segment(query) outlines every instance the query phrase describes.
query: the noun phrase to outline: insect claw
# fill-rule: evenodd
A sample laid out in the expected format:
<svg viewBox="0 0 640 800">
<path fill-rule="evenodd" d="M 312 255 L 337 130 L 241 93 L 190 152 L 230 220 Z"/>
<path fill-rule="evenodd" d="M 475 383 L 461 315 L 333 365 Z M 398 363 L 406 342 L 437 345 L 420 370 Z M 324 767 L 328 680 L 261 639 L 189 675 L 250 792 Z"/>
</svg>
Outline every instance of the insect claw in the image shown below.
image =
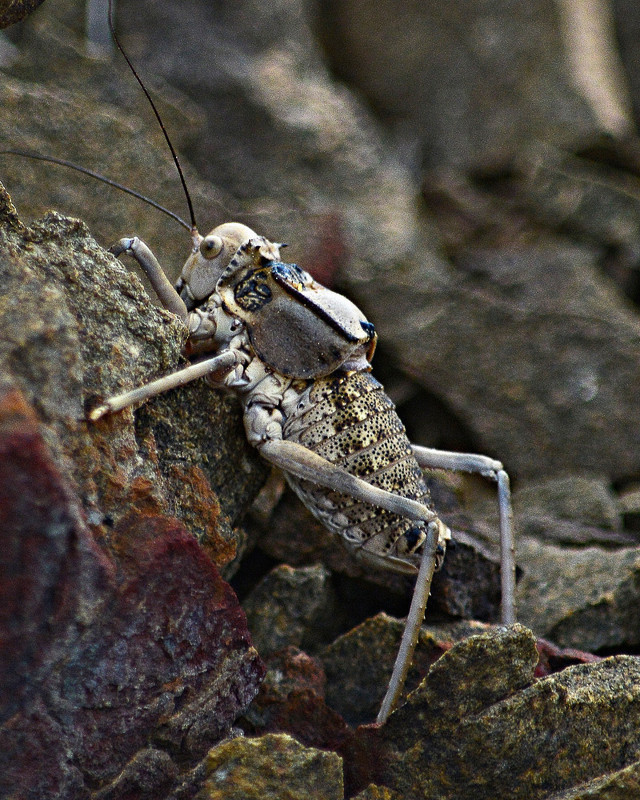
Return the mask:
<svg viewBox="0 0 640 800">
<path fill-rule="evenodd" d="M 104 416 L 109 413 L 111 409 L 109 404 L 103 404 L 98 406 L 89 412 L 87 416 L 88 416 L 89 421 L 93 422 L 97 421 Z"/>
</svg>

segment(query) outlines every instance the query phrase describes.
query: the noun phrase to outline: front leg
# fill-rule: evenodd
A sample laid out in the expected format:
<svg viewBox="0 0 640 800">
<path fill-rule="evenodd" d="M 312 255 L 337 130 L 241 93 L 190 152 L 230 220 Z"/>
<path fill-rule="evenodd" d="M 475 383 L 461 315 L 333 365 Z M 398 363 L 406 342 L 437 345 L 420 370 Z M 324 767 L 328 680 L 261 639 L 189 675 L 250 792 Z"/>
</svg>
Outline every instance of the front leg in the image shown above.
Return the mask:
<svg viewBox="0 0 640 800">
<path fill-rule="evenodd" d="M 107 414 L 114 413 L 134 404 L 145 400 L 179 386 L 208 375 L 222 386 L 226 377 L 234 370 L 242 366 L 242 358 L 236 350 L 226 350 L 213 357 L 197 363 L 158 379 L 135 389 L 107 399 L 104 403 L 92 410 L 88 416 L 91 421 L 96 421 Z"/>
<path fill-rule="evenodd" d="M 108 250 L 117 257 L 123 253 L 129 255 L 135 259 L 149 280 L 163 307 L 179 316 L 183 321 L 187 323 L 188 313 L 186 305 L 167 277 L 156 258 L 148 246 L 136 236 L 122 239 Z"/>
</svg>

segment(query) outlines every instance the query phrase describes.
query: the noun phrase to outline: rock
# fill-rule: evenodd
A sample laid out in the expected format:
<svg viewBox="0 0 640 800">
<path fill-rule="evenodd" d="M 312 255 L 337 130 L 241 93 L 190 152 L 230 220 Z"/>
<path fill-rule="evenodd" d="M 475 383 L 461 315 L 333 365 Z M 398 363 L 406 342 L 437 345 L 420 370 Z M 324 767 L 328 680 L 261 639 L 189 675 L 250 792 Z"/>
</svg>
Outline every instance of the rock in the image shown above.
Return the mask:
<svg viewBox="0 0 640 800">
<path fill-rule="evenodd" d="M 614 18 L 616 33 L 620 49 L 620 56 L 623 62 L 634 109 L 634 115 L 637 122 L 640 117 L 640 70 L 638 70 L 638 58 L 640 54 L 639 48 L 640 18 L 637 5 L 631 0 L 615 0 L 611 5 L 611 11 Z"/>
<path fill-rule="evenodd" d="M 439 612 L 455 617 L 497 621 L 500 614 L 501 591 L 500 586 L 500 567 L 498 559 L 481 546 L 478 540 L 454 528 L 454 546 L 449 548 L 442 568 L 434 577 L 432 593 L 434 599 L 428 608 L 430 617 Z"/>
<path fill-rule="evenodd" d="M 588 781 L 580 787 L 553 795 L 549 800 L 626 800 L 637 795 L 640 790 L 640 760 L 626 767 L 601 778 Z"/>
<path fill-rule="evenodd" d="M 264 800 L 288 798 L 292 800 L 340 800 L 344 797 L 341 759 L 335 754 L 303 746 L 290 736 L 283 734 L 268 734 L 256 739 L 237 738 L 224 743 L 210 751 L 207 760 L 207 776 L 203 789 L 197 796 L 198 800 L 250 800 L 254 798 Z"/>
<path fill-rule="evenodd" d="M 29 14 L 38 7 L 43 0 L 3 0 L 0 4 L 0 29 L 5 28 L 19 21 Z"/>
<path fill-rule="evenodd" d="M 505 162 L 533 139 L 544 137 L 563 143 L 580 140 L 599 128 L 587 105 L 573 84 L 566 64 L 566 51 L 557 8 L 547 0 L 516 7 L 506 2 L 448 4 L 444 9 L 436 1 L 408 6 L 393 0 L 381 3 L 335 0 L 323 7 L 324 40 L 333 66 L 342 79 L 355 86 L 397 131 L 398 138 L 415 159 L 428 165 L 461 164 L 470 169 Z"/>
<path fill-rule="evenodd" d="M 536 641 L 536 647 L 538 651 L 539 659 L 535 672 L 537 678 L 545 677 L 554 673 L 559 672 L 569 666 L 577 664 L 594 663 L 600 660 L 600 657 L 574 648 L 561 648 L 545 639 L 539 638 Z"/>
<path fill-rule="evenodd" d="M 539 659 L 534 673 L 537 679 L 560 671 L 571 665 L 583 663 L 593 663 L 601 659 L 596 655 L 573 648 L 562 648 L 549 641 L 542 638 L 536 638 L 536 647 Z M 495 626 L 471 620 L 461 620 L 436 624 L 423 625 L 423 629 L 443 645 L 443 653 L 454 644 L 472 636 L 491 632 Z"/>
<path fill-rule="evenodd" d="M 319 560 L 342 576 L 336 602 L 326 598 L 329 610 L 313 626 L 324 639 L 324 643 L 361 622 L 364 617 L 385 610 L 400 615 L 408 609 L 415 582 L 412 578 L 383 569 L 376 569 L 361 563 L 337 537 L 331 535 L 297 500 L 290 491 L 285 493 L 265 519 L 253 514 L 248 523 L 249 534 L 259 549 L 272 558 L 296 565 L 302 565 Z M 478 526 L 460 512 L 460 505 L 457 499 L 441 502 L 443 493 L 437 488 L 433 493 L 437 508 L 452 529 L 455 542 L 448 549 L 443 568 L 434 577 L 428 613 L 475 617 L 485 620 L 497 620 L 499 616 L 500 586 L 498 550 L 479 535 Z M 359 595 L 359 603 L 344 599 L 350 585 Z M 388 592 L 381 592 L 383 586 Z"/>
<path fill-rule="evenodd" d="M 398 650 L 404 626 L 403 622 L 382 614 L 378 614 L 337 639 L 319 654 L 327 676 L 326 700 L 329 706 L 339 712 L 349 724 L 354 725 L 374 720 L 386 691 Z M 437 640 L 422 629 L 407 680 L 407 691 L 415 688 L 431 666 L 449 646 Z"/>
<path fill-rule="evenodd" d="M 271 571 L 253 590 L 245 600 L 244 605 L 254 644 L 261 654 L 268 655 L 289 646 L 301 646 L 304 640 L 313 639 L 315 628 L 323 616 L 330 616 L 335 602 L 329 580 L 329 572 L 321 565 L 296 568 L 283 564 Z"/>
<path fill-rule="evenodd" d="M 439 385 L 459 414 L 473 423 L 509 467 L 524 478 L 537 477 L 542 464 L 546 473 L 570 472 L 579 463 L 583 471 L 618 476 L 635 472 L 637 452 L 627 421 L 636 415 L 638 399 L 634 386 L 640 328 L 637 318 L 597 276 L 594 253 L 584 248 L 549 246 L 474 252 L 459 263 L 459 280 L 447 287 L 443 285 L 436 305 L 447 312 L 428 319 L 423 315 L 403 317 L 403 324 L 411 331 L 403 357 L 406 369 Z M 467 312 L 479 292 L 483 297 L 472 316 Z M 498 388 L 487 393 L 491 372 Z M 475 347 L 483 342 L 483 355 Z M 460 348 L 459 342 L 476 343 Z M 552 364 L 546 356 L 554 353 Z"/>
<path fill-rule="evenodd" d="M 622 530 L 621 505 L 605 481 L 581 476 L 565 476 L 526 484 L 518 489 L 513 496 L 514 509 L 519 522 L 519 536 L 535 538 L 539 540 L 574 545 L 634 545 L 637 538 L 630 532 Z"/>
<path fill-rule="evenodd" d="M 258 735 L 270 732 L 282 732 L 290 734 L 301 743 L 309 746 L 335 750 L 351 735 L 351 730 L 337 712 L 327 706 L 324 699 L 326 678 L 320 662 L 294 647 L 289 647 L 269 657 L 266 662 L 267 672 L 258 694 L 238 723 L 245 732 Z"/>
<path fill-rule="evenodd" d="M 640 567 L 640 555 L 637 548 L 625 548 L 612 551 L 594 547 L 568 550 L 528 539 L 518 542 L 518 561 L 524 570 L 516 594 L 519 618 L 539 635 L 549 639 L 563 647 L 571 647 L 594 652 L 617 650 L 628 647 L 636 648 L 640 640 L 640 631 L 637 622 L 640 611 L 640 596 L 638 592 L 638 571 Z"/>
<path fill-rule="evenodd" d="M 130 409 L 89 426 L 84 413 L 99 399 L 178 368 L 185 331 L 174 316 L 153 306 L 137 278 L 97 245 L 81 222 L 53 215 L 27 229 L 10 212 L 8 196 L 3 193 L 1 218 L 6 222 L 0 235 L 0 266 L 5 294 L 0 313 L 4 335 L 0 340 L 0 356 L 3 384 L 18 387 L 38 412 L 41 428 L 59 469 L 81 497 L 83 510 L 107 545 L 112 527 L 133 509 L 141 513 L 165 513 L 183 519 L 221 567 L 232 560 L 243 543 L 240 531 L 232 529 L 264 475 L 264 467 L 244 437 L 238 407 L 228 398 L 223 399 L 201 384 L 191 385 L 150 402 L 134 414 Z"/>
<path fill-rule="evenodd" d="M 400 800 L 399 796 L 394 792 L 385 787 L 377 786 L 375 784 L 371 784 L 356 796 L 355 800 Z"/>
<path fill-rule="evenodd" d="M 115 797 L 134 785 L 155 798 L 173 783 L 182 767 L 195 763 L 216 742 L 228 733 L 230 726 L 256 693 L 264 671 L 257 654 L 251 646 L 245 618 L 232 591 L 195 540 L 175 519 L 133 511 L 114 526 L 110 545 L 117 558 L 102 552 L 84 519 L 81 504 L 70 483 L 62 476 L 43 438 L 36 415 L 17 390 L 3 392 L 0 402 L 0 502 L 3 539 L 0 582 L 3 591 L 0 635 L 7 644 L 0 665 L 0 785 L 7 796 L 88 797 L 91 790 L 104 790 L 104 797 Z"/>
<path fill-rule="evenodd" d="M 156 797 L 163 796 L 171 791 L 178 775 L 178 768 L 167 752 L 150 747 L 138 752 L 112 783 L 97 791 L 91 796 L 97 800 L 118 800 L 123 797 L 130 796 L 151 800 Z"/>
<path fill-rule="evenodd" d="M 371 726 L 360 729 L 350 751 L 343 751 L 348 791 L 354 794 L 371 780 L 390 789 L 403 798 L 493 798 L 546 798 L 626 768 L 636 761 L 640 746 L 638 719 L 640 712 L 640 661 L 635 657 L 621 656 L 572 667 L 537 682 L 533 677 L 537 656 L 532 634 L 518 625 L 471 638 L 454 646 L 433 666 L 424 682 L 382 728 Z M 369 765 L 360 779 L 357 772 Z"/>
<path fill-rule="evenodd" d="M 513 503 L 521 505 L 521 513 L 542 510 L 561 519 L 576 520 L 595 527 L 616 530 L 621 528 L 620 510 L 615 498 L 609 487 L 601 480 L 578 476 L 567 476 L 544 480 L 537 484 L 528 484 L 519 491 Z"/>
<path fill-rule="evenodd" d="M 637 260 L 640 241 L 638 222 L 638 176 L 640 165 L 640 152 L 637 139 L 631 138 L 620 141 L 602 137 L 575 152 L 564 152 L 541 144 L 522 154 L 518 163 L 518 204 L 521 210 L 526 207 L 528 215 L 557 235 L 596 244 L 599 248 L 599 266 L 621 289 L 625 294 L 637 304 L 638 300 Z"/>
</svg>

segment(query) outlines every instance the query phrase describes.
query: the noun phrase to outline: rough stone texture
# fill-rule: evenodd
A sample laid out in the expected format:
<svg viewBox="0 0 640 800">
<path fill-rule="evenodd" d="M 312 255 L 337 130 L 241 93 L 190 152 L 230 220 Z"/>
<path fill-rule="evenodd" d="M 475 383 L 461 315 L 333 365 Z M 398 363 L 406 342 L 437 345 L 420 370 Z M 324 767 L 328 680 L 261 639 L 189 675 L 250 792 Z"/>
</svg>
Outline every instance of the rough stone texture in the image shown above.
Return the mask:
<svg viewBox="0 0 640 800">
<path fill-rule="evenodd" d="M 243 730 L 254 735 L 269 732 L 286 732 L 305 745 L 335 750 L 351 735 L 351 730 L 339 713 L 325 704 L 325 690 L 326 678 L 320 661 L 293 647 L 288 647 L 266 659 L 267 672 L 258 694 L 238 723 Z"/>
<path fill-rule="evenodd" d="M 13 797 L 83 798 L 100 789 L 99 797 L 122 797 L 125 789 L 146 787 L 141 796 L 157 796 L 172 785 L 182 767 L 200 759 L 211 745 L 226 735 L 232 723 L 254 696 L 264 671 L 256 652 L 251 646 L 245 618 L 233 593 L 193 537 L 174 519 L 132 511 L 112 528 L 112 559 L 102 552 L 85 521 L 78 498 L 57 467 L 42 436 L 38 418 L 18 390 L 2 391 L 0 402 L 0 518 L 2 537 L 0 564 L 2 658 L 0 662 L 0 794 Z"/>
<path fill-rule="evenodd" d="M 638 795 L 640 791 L 640 761 L 611 774 L 588 782 L 580 787 L 553 795 L 549 800 L 627 800 Z"/>
<path fill-rule="evenodd" d="M 356 725 L 374 720 L 377 714 L 388 684 L 404 627 L 403 623 L 384 614 L 379 614 L 337 639 L 319 654 L 327 676 L 326 702 L 339 712 L 349 724 Z M 407 682 L 406 691 L 414 689 L 426 674 L 430 666 L 445 652 L 449 645 L 436 640 L 434 636 L 422 630 Z"/>
<path fill-rule="evenodd" d="M 606 481 L 600 479 L 571 475 L 528 484 L 515 493 L 513 499 L 514 509 L 519 521 L 519 535 L 532 537 L 553 543 L 575 545 L 635 545 L 638 539 L 633 533 L 622 529 L 622 506 Z"/>
<path fill-rule="evenodd" d="M 632 0 L 612 0 L 611 9 L 614 16 L 615 29 L 619 45 L 620 55 L 625 68 L 625 73 L 631 95 L 636 123 L 640 120 L 640 73 L 638 69 L 640 22 L 640 15 L 638 7 Z"/>
<path fill-rule="evenodd" d="M 29 14 L 43 2 L 43 0 L 3 0 L 0 3 L 0 29 L 7 27 L 19 21 Z"/>
<path fill-rule="evenodd" d="M 209 753 L 207 760 L 207 776 L 202 792 L 198 794 L 198 800 L 250 800 L 254 798 L 264 800 L 343 800 L 343 789 L 341 759 L 335 754 L 303 746 L 290 736 L 283 734 L 268 734 L 256 739 L 237 738 L 220 745 Z"/>
<path fill-rule="evenodd" d="M 542 509 L 564 519 L 579 520 L 594 527 L 617 530 L 621 528 L 620 509 L 609 487 L 599 480 L 572 476 L 550 479 L 537 484 L 524 487 L 515 499 L 524 509 Z"/>
<path fill-rule="evenodd" d="M 376 786 L 375 784 L 371 784 L 356 796 L 356 800 L 400 800 L 400 796 L 394 792 L 385 787 Z"/>
<path fill-rule="evenodd" d="M 232 526 L 257 488 L 264 471 L 244 437 L 237 410 L 229 400 L 198 384 L 147 404 L 135 417 L 130 409 L 90 426 L 85 420 L 85 412 L 97 399 L 137 385 L 178 367 L 185 332 L 175 317 L 153 306 L 137 278 L 97 245 L 81 222 L 53 215 L 27 229 L 10 215 L 7 197 L 3 195 L 3 218 L 7 223 L 1 232 L 3 296 L 0 313 L 3 335 L 0 345 L 3 384 L 18 387 L 37 411 L 45 438 L 62 473 L 78 493 L 85 514 L 108 543 L 111 527 L 135 508 L 139 513 L 166 513 L 182 519 L 200 539 L 220 566 L 230 562 L 243 538 Z"/>
<path fill-rule="evenodd" d="M 593 654 L 572 648 L 561 648 L 544 638 L 536 638 L 536 648 L 538 652 L 538 663 L 535 669 L 535 677 L 540 678 L 560 671 L 568 666 L 583 663 L 595 663 L 601 658 Z M 487 633 L 494 629 L 492 625 L 471 620 L 457 620 L 457 621 L 423 625 L 423 631 L 434 637 L 441 645 L 443 652 L 449 649 L 455 642 L 459 642 L 471 636 Z"/>
<path fill-rule="evenodd" d="M 360 788 L 358 770 L 368 765 L 362 784 L 374 783 L 388 786 L 404 798 L 495 798 L 545 797 L 629 766 L 638 760 L 640 741 L 638 719 L 640 712 L 640 660 L 621 655 L 592 664 L 575 666 L 537 682 L 532 679 L 537 658 L 533 637 L 521 625 L 470 638 L 456 645 L 435 664 L 424 683 L 409 697 L 408 703 L 394 714 L 383 728 L 361 728 L 349 752 L 343 751 L 350 793 Z"/>
<path fill-rule="evenodd" d="M 406 368 L 416 376 L 428 374 L 433 384 L 443 383 L 449 401 L 467 421 L 475 415 L 474 428 L 494 441 L 495 452 L 504 453 L 515 472 L 532 478 L 535 473 L 567 471 L 579 463 L 583 471 L 620 476 L 635 472 L 640 443 L 637 430 L 627 422 L 637 415 L 638 396 L 634 389 L 639 379 L 640 326 L 636 316 L 596 272 L 595 253 L 583 248 L 545 245 L 474 252 L 458 263 L 458 281 L 440 287 L 435 305 L 442 310 L 430 319 L 419 313 L 415 303 L 427 303 L 427 298 L 414 296 L 415 317 L 410 306 L 403 320 L 414 332 L 403 357 Z M 469 309 L 479 293 L 484 300 L 471 316 Z M 486 358 L 477 359 L 477 347 L 487 344 Z M 452 370 L 457 376 L 455 383 L 450 380 Z M 517 440 L 518 452 L 512 450 Z"/>
<path fill-rule="evenodd" d="M 519 608 L 519 618 L 539 635 L 548 638 L 562 646 L 594 651 L 628 648 L 636 648 L 640 642 L 640 628 L 638 621 L 640 610 L 640 597 L 638 592 L 640 553 L 636 547 L 610 551 L 594 547 L 568 550 L 527 538 L 518 542 L 519 561 L 523 569 L 523 575 L 518 585 L 516 600 Z"/>
<path fill-rule="evenodd" d="M 322 617 L 330 614 L 334 600 L 329 582 L 329 572 L 321 565 L 294 569 L 284 563 L 271 571 L 253 590 L 243 602 L 254 644 L 261 654 L 268 655 L 289 646 L 300 646 L 304 640 L 313 639 L 313 628 L 320 622 Z"/>
</svg>

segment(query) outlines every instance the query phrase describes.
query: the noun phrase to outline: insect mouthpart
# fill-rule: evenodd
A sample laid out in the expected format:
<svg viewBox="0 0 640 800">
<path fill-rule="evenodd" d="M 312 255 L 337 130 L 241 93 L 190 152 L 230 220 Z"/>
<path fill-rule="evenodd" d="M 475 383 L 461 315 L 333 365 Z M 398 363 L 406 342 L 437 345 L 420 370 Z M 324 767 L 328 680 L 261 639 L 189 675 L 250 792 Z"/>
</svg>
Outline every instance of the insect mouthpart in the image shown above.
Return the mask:
<svg viewBox="0 0 640 800">
<path fill-rule="evenodd" d="M 197 306 L 198 302 L 192 293 L 189 286 L 182 277 L 179 277 L 175 284 L 175 288 L 179 295 L 186 305 L 188 311 L 192 311 Z"/>
</svg>

